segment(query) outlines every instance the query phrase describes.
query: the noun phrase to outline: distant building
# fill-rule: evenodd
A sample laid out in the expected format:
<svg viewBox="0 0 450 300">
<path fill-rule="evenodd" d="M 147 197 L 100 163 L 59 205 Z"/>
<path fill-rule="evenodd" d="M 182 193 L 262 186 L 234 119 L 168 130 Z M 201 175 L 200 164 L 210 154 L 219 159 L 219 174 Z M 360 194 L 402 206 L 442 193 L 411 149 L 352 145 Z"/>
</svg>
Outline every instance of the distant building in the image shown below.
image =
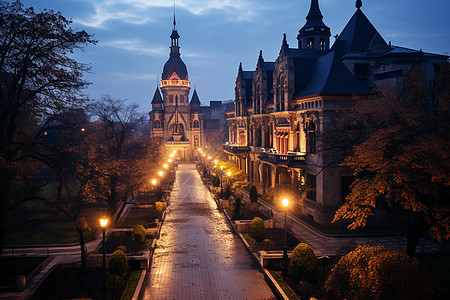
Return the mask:
<svg viewBox="0 0 450 300">
<path fill-rule="evenodd" d="M 227 136 L 222 134 L 225 122 L 223 115 L 223 111 L 226 106 L 220 101 L 211 101 L 211 106 L 202 106 L 196 90 L 194 89 L 190 102 L 189 97 L 191 88 L 187 68 L 180 56 L 179 35 L 177 31 L 176 22 L 174 16 L 173 28 L 171 36 L 170 57 L 164 66 L 160 84 L 160 88 L 157 87 L 152 100 L 152 110 L 149 114 L 150 136 L 160 138 L 165 145 L 168 152 L 177 151 L 178 159 L 188 161 L 198 158 L 199 153 L 198 149 L 204 147 L 209 144 L 215 144 L 219 145 L 223 144 Z"/>
<path fill-rule="evenodd" d="M 306 23 L 299 31 L 297 38 L 297 47 L 290 47 L 284 34 L 279 54 L 275 61 L 265 62 L 261 51 L 254 71 L 245 71 L 240 63 L 236 80 L 234 109 L 226 113 L 228 117 L 229 140 L 223 147 L 224 151 L 246 173 L 250 182 L 258 187 L 260 192 L 281 184 L 289 184 L 298 187 L 301 198 L 295 201 L 301 212 L 321 224 L 330 224 L 336 210 L 344 202 L 353 178 L 351 170 L 340 166 L 343 157 L 329 145 L 334 137 L 327 135 L 336 125 L 336 120 L 359 98 L 368 96 L 371 89 L 382 84 L 395 85 L 401 84 L 405 76 L 413 66 L 420 66 L 427 70 L 429 79 L 433 79 L 435 69 L 449 57 L 395 46 L 387 44 L 362 11 L 362 1 L 356 1 L 356 11 L 330 49 L 330 28 L 325 25 L 317 0 L 312 0 Z"/>
</svg>

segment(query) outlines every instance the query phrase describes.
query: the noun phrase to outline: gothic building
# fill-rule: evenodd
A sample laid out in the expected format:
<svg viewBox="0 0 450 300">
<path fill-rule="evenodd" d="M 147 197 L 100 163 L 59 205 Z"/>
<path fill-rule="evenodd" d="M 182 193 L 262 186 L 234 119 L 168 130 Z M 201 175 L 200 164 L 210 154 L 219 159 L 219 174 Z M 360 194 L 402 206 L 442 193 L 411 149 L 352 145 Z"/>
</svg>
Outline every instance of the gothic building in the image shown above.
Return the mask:
<svg viewBox="0 0 450 300">
<path fill-rule="evenodd" d="M 297 187 L 301 197 L 295 201 L 301 212 L 321 224 L 330 224 L 336 210 L 344 202 L 352 180 L 352 171 L 341 166 L 343 157 L 330 146 L 334 137 L 330 135 L 340 115 L 350 108 L 353 103 L 362 97 L 367 97 L 373 87 L 384 85 L 400 85 L 412 66 L 419 66 L 427 70 L 429 79 L 433 78 L 435 68 L 448 59 L 448 57 L 391 45 L 386 42 L 361 10 L 362 0 L 356 1 L 356 12 L 330 48 L 330 28 L 325 25 L 317 0 L 312 0 L 306 23 L 299 31 L 295 48 L 290 46 L 284 33 L 279 55 L 274 61 L 266 62 L 261 51 L 254 71 L 246 71 L 239 65 L 235 91 L 235 110 L 228 113 L 229 140 L 223 147 L 226 154 L 246 173 L 250 182 L 258 187 L 260 193 L 281 184 L 287 184 Z"/>
<path fill-rule="evenodd" d="M 202 147 L 204 143 L 204 126 L 203 113 L 201 112 L 200 101 L 196 90 L 194 89 L 190 102 L 189 97 L 191 88 L 187 68 L 185 64 L 181 58 L 179 42 L 180 36 L 177 31 L 176 22 L 174 16 L 173 28 L 171 36 L 170 57 L 164 66 L 159 89 L 157 86 L 152 102 L 152 111 L 149 113 L 150 117 L 150 133 L 152 137 L 160 138 L 170 152 L 177 150 L 178 159 L 188 161 L 193 159 L 197 148 Z"/>
</svg>

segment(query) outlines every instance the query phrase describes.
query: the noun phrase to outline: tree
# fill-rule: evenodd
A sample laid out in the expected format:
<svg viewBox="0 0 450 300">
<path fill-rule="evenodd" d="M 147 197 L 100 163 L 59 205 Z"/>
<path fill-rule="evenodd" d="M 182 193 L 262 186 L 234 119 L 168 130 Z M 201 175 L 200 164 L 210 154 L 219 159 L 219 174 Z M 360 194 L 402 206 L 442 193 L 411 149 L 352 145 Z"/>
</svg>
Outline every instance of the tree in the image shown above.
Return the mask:
<svg viewBox="0 0 450 300">
<path fill-rule="evenodd" d="M 155 169 L 158 160 L 161 153 L 161 146 L 158 141 L 144 136 L 140 137 L 136 136 L 137 127 L 143 122 L 143 116 L 138 110 L 138 106 L 134 104 L 127 105 L 126 100 L 120 99 L 115 99 L 108 96 L 103 96 L 100 100 L 95 102 L 90 108 L 91 114 L 98 118 L 97 127 L 97 154 L 98 170 L 97 175 L 99 179 L 95 190 L 98 197 L 103 199 L 106 203 L 112 217 L 116 212 L 121 202 L 124 206 L 129 198 L 133 196 L 133 192 L 145 184 L 149 177 L 149 172 Z"/>
<path fill-rule="evenodd" d="M 417 260 L 403 253 L 387 250 L 381 246 L 358 246 L 358 248 L 344 256 L 340 260 L 333 268 L 325 284 L 325 288 L 330 299 L 352 299 L 356 300 L 369 299 L 375 300 L 382 299 L 431 299 L 429 286 Z"/>
<path fill-rule="evenodd" d="M 435 81 L 426 82 L 424 72 L 418 68 L 412 69 L 400 90 L 388 89 L 380 96 L 380 94 L 358 101 L 347 120 L 347 138 L 354 144 L 344 164 L 354 170 L 355 179 L 351 186 L 351 193 L 346 197 L 346 202 L 337 212 L 334 219 L 347 218 L 353 221 L 348 227 L 353 229 L 359 226 L 365 226 L 375 207 L 382 205 L 391 211 L 395 219 L 407 220 L 404 223 L 408 239 L 406 252 L 410 255 L 414 255 L 418 239 L 429 229 L 436 239 L 450 239 L 450 205 L 448 198 L 450 187 L 450 73 L 449 63 L 438 68 Z"/>
<path fill-rule="evenodd" d="M 86 31 L 75 31 L 70 26 L 71 22 L 59 13 L 48 10 L 37 12 L 31 7 L 25 9 L 19 0 L 12 3 L 0 1 L 0 183 L 0 248 L 3 244 L 3 225 L 6 212 L 14 206 L 21 202 L 32 198 L 32 194 L 28 193 L 23 197 L 16 197 L 18 190 L 23 191 L 25 181 L 34 177 L 24 172 L 30 166 L 36 163 L 34 152 L 36 143 L 33 122 L 37 123 L 44 118 L 46 114 L 84 102 L 81 91 L 88 84 L 83 78 L 83 73 L 89 70 L 89 66 L 82 64 L 71 58 L 69 54 L 77 50 L 82 50 L 87 44 L 95 44 L 95 40 Z M 27 120 L 27 126 L 19 126 L 21 120 Z"/>
</svg>

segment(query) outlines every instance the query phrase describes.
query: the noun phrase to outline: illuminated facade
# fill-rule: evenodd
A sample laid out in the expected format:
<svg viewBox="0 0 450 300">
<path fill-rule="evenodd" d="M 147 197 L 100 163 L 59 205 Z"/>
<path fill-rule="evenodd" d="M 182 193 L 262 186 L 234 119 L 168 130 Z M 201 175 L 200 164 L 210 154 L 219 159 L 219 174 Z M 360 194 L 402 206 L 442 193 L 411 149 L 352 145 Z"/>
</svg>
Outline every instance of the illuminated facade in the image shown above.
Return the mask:
<svg viewBox="0 0 450 300">
<path fill-rule="evenodd" d="M 189 102 L 190 84 L 187 69 L 180 56 L 179 35 L 177 31 L 175 17 L 171 37 L 170 56 L 163 69 L 160 86 L 157 87 L 152 101 L 152 111 L 149 113 L 150 117 L 150 133 L 152 137 L 160 138 L 170 153 L 177 149 L 178 160 L 189 161 L 195 158 L 196 150 L 204 145 L 204 133 L 203 114 L 200 107 L 200 100 L 195 89 Z"/>
<path fill-rule="evenodd" d="M 429 70 L 445 61 L 447 57 L 395 46 L 387 44 L 361 10 L 362 1 L 355 2 L 357 10 L 330 49 L 330 29 L 324 24 L 317 0 L 312 0 L 306 23 L 299 31 L 297 38 L 298 47 L 290 47 L 284 34 L 279 54 L 275 61 L 266 62 L 260 52 L 255 71 L 246 71 L 239 65 L 235 91 L 235 110 L 228 113 L 229 140 L 223 147 L 224 151 L 246 173 L 250 182 L 257 187 L 259 194 L 282 183 L 297 187 L 301 197 L 293 201 L 304 215 L 312 218 L 315 222 L 326 225 L 330 224 L 336 210 L 344 201 L 353 178 L 353 171 L 341 166 L 344 157 L 333 144 L 338 144 L 337 135 L 330 134 L 337 125 L 337 121 L 359 98 L 367 96 L 372 88 L 379 85 L 400 84 L 412 66 L 419 65 Z M 384 222 L 385 215 L 381 213 L 374 222 Z M 429 72 L 429 80 L 434 76 L 434 72 Z"/>
</svg>

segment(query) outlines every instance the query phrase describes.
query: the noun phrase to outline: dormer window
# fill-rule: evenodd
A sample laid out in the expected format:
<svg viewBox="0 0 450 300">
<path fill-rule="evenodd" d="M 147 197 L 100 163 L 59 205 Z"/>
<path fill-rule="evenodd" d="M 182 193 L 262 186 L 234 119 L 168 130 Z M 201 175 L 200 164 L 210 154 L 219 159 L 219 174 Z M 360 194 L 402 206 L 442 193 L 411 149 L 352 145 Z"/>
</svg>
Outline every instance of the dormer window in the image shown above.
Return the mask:
<svg viewBox="0 0 450 300">
<path fill-rule="evenodd" d="M 314 27 L 309 27 L 304 30 L 307 32 L 315 30 L 314 29 Z"/>
</svg>

